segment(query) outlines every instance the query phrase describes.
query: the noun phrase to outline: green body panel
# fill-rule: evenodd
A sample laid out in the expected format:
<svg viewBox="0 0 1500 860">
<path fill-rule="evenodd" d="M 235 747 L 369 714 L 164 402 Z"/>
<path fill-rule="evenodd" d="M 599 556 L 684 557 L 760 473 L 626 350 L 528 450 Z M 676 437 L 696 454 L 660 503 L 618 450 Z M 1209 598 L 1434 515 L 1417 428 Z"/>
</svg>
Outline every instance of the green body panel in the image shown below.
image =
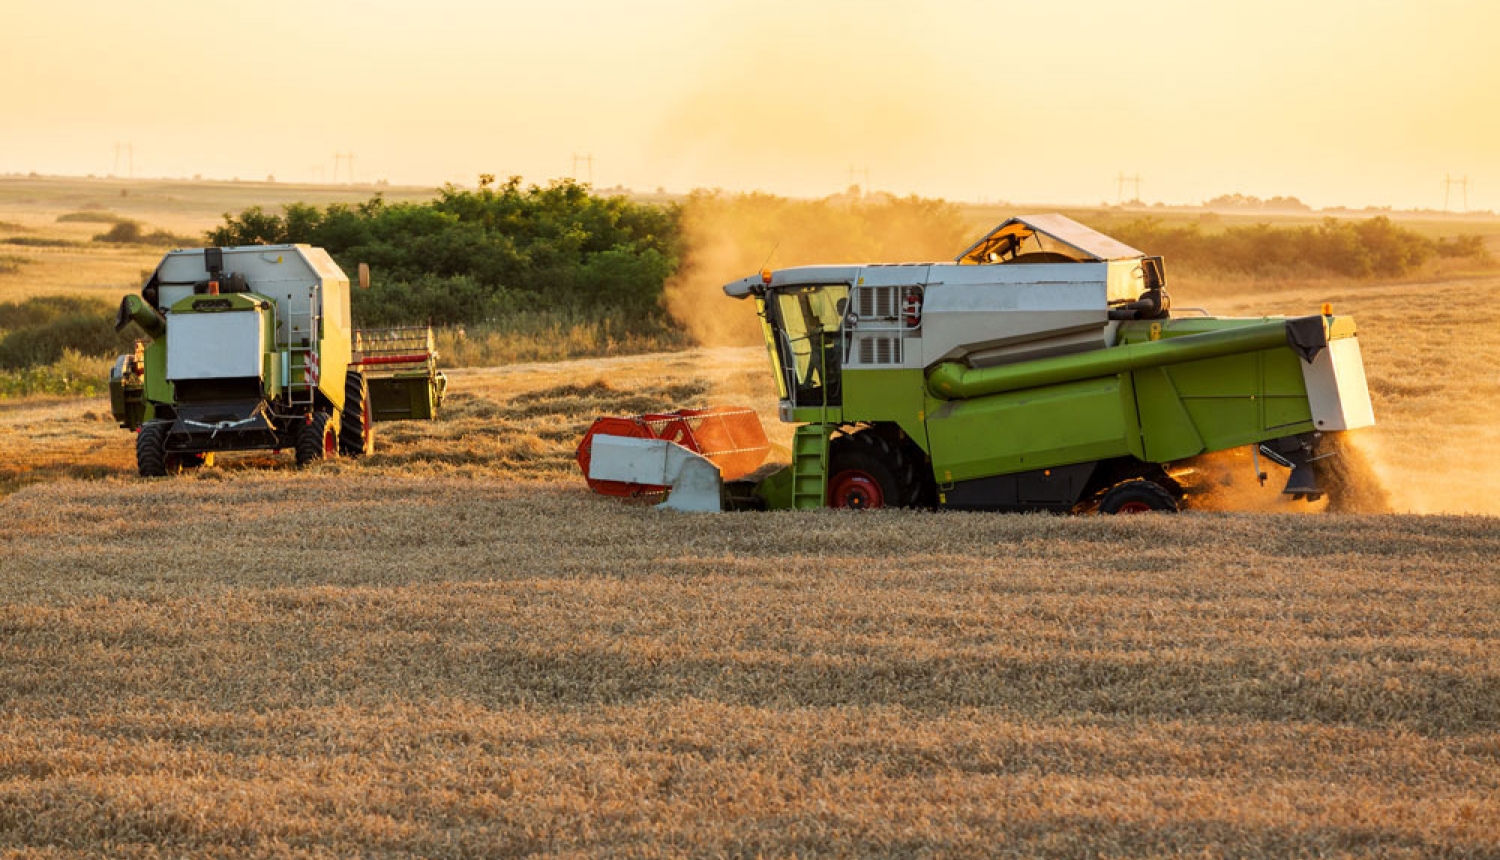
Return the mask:
<svg viewBox="0 0 1500 860">
<path fill-rule="evenodd" d="M 166 343 L 164 339 L 155 339 L 147 346 L 145 352 L 145 398 L 148 404 L 146 420 L 154 420 L 154 403 L 176 403 L 172 384 L 166 378 Z"/>
<path fill-rule="evenodd" d="M 431 377 L 426 370 L 399 372 L 389 376 L 369 377 L 368 382 L 372 416 L 375 421 L 418 419 L 434 419 L 446 384 L 446 379 L 441 373 Z"/>
<path fill-rule="evenodd" d="M 1145 444 L 1144 460 L 1163 462 L 1315 430 L 1298 357 L 1288 349 L 1283 348 L 1138 371 L 1134 374 Z"/>
<path fill-rule="evenodd" d="M 930 398 L 925 395 L 925 377 L 921 369 L 875 369 L 851 370 L 842 373 L 842 405 L 841 413 L 859 417 L 860 422 L 893 422 L 924 451 L 929 450 L 927 420 Z"/>
<path fill-rule="evenodd" d="M 839 406 L 815 406 L 811 407 L 797 407 L 792 410 L 792 422 L 807 424 L 831 424 L 836 425 L 845 421 L 845 410 Z M 859 420 L 850 417 L 849 421 Z"/>
<path fill-rule="evenodd" d="M 1086 380 L 965 400 L 945 401 L 931 399 L 927 427 L 934 477 L 938 484 L 1122 456 L 1139 451 L 1139 435 L 1129 374 Z"/>
<path fill-rule="evenodd" d="M 762 479 L 755 485 L 753 494 L 761 499 L 767 510 L 779 510 L 792 509 L 794 505 L 794 470 L 790 465 L 776 471 Z"/>
</svg>

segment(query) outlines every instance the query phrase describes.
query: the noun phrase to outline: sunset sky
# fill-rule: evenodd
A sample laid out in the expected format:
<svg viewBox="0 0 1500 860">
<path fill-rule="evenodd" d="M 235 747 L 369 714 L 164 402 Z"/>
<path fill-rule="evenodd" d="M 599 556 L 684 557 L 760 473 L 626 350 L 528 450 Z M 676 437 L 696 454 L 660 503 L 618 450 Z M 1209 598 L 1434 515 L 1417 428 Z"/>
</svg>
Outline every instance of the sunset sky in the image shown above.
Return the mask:
<svg viewBox="0 0 1500 860">
<path fill-rule="evenodd" d="M 1306 0 L 999 3 L 957 0 L 919 2 L 592 0 L 517 3 L 500 0 L 263 0 L 233 4 L 179 0 L 5 0 L 0 9 L 0 172 L 125 174 L 116 143 L 132 145 L 135 175 L 330 181 L 336 152 L 353 152 L 355 178 L 405 184 L 472 183 L 482 171 L 539 182 L 574 174 L 574 155 L 592 155 L 595 185 L 683 191 L 699 186 L 817 196 L 842 190 L 852 179 L 878 189 L 967 200 L 1090 204 L 1117 199 L 1119 174 L 1140 175 L 1144 200 L 1193 204 L 1223 193 L 1296 196 L 1313 205 L 1442 207 L 1445 175 L 1467 178 L 1470 209 L 1500 209 L 1500 3 L 1487 0 Z"/>
</svg>

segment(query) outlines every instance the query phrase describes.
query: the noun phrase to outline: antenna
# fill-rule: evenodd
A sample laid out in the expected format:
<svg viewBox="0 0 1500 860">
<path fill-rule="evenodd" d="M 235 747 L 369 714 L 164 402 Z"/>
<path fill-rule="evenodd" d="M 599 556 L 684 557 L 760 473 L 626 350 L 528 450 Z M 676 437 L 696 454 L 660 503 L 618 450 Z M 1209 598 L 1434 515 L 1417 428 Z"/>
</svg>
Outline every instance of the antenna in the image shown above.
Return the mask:
<svg viewBox="0 0 1500 860">
<path fill-rule="evenodd" d="M 1132 176 L 1127 176 L 1121 171 L 1118 176 L 1118 187 L 1117 191 L 1118 199 L 1122 205 L 1125 201 L 1123 190 L 1127 183 L 1133 183 L 1134 191 L 1133 202 L 1140 202 L 1140 188 L 1141 178 L 1138 172 Z"/>
<path fill-rule="evenodd" d="M 1444 183 L 1445 191 L 1443 210 L 1446 213 L 1449 209 L 1450 194 L 1452 187 L 1456 185 L 1460 187 L 1463 201 L 1463 211 L 1468 212 L 1467 189 L 1469 181 L 1467 175 L 1461 178 L 1456 180 L 1449 175 L 1445 175 Z"/>
<path fill-rule="evenodd" d="M 779 238 L 774 244 L 759 270 L 764 270 L 770 262 L 779 246 Z"/>
<path fill-rule="evenodd" d="M 594 157 L 592 153 L 585 155 L 580 155 L 576 153 L 572 157 L 572 170 L 573 178 L 576 182 L 578 178 L 578 166 L 580 162 L 584 162 L 587 167 L 587 185 L 593 186 L 593 175 Z"/>
<path fill-rule="evenodd" d="M 352 151 L 343 153 L 334 152 L 334 165 L 332 181 L 335 185 L 338 181 L 340 163 L 347 164 L 347 174 L 349 184 L 354 184 L 354 155 Z"/>
</svg>

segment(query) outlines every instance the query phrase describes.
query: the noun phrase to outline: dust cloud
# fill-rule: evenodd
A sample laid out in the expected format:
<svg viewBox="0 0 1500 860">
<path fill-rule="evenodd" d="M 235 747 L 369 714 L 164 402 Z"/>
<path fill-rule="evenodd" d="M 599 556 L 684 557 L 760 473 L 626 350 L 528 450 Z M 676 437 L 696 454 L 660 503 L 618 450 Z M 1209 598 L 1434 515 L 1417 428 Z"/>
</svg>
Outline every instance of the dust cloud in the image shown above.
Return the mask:
<svg viewBox="0 0 1500 860">
<path fill-rule="evenodd" d="M 681 227 L 684 249 L 681 265 L 664 289 L 669 309 L 703 347 L 758 346 L 763 340 L 753 301 L 732 299 L 723 294 L 722 285 L 770 268 L 824 264 L 951 260 L 974 239 L 958 208 L 941 200 L 862 193 L 853 187 L 848 193 L 813 201 L 788 199 L 764 194 L 727 195 L 703 192 L 692 195 L 683 206 Z"/>
</svg>

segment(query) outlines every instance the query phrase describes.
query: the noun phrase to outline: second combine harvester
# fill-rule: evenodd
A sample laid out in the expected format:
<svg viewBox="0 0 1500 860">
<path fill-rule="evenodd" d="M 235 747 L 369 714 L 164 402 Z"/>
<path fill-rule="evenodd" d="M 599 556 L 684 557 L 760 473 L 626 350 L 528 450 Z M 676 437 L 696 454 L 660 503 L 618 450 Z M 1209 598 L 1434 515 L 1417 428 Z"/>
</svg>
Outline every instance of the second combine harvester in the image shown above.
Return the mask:
<svg viewBox="0 0 1500 860">
<path fill-rule="evenodd" d="M 1284 493 L 1295 500 L 1353 491 L 1342 434 L 1375 423 L 1353 320 L 1324 312 L 1299 318 L 1225 318 L 1171 314 L 1162 261 L 1058 214 L 1009 219 L 949 263 L 809 266 L 762 272 L 724 286 L 729 297 L 756 302 L 780 397 L 780 418 L 797 424 L 790 464 L 753 483 L 742 481 L 693 495 L 675 486 L 667 505 L 699 509 L 738 506 L 781 508 L 917 506 L 976 509 L 1106 513 L 1179 510 L 1187 493 L 1186 477 L 1200 455 L 1242 447 L 1289 470 Z M 593 433 L 579 446 L 591 478 L 612 477 L 671 487 L 683 469 L 674 466 L 655 475 L 656 453 L 644 444 Z"/>
<path fill-rule="evenodd" d="M 299 466 L 339 455 L 359 456 L 374 451 L 375 421 L 435 418 L 447 379 L 438 372 L 430 327 L 353 331 L 349 281 L 330 255 L 320 248 L 291 244 L 174 250 L 166 255 L 137 295 L 125 296 L 116 318 L 117 331 L 133 322 L 151 338 L 116 360 L 110 382 L 113 414 L 122 427 L 137 431 L 137 467 L 142 477 L 162 476 L 207 463 L 219 451 L 292 450 Z M 361 266 L 361 285 L 368 285 L 368 271 Z"/>
</svg>

